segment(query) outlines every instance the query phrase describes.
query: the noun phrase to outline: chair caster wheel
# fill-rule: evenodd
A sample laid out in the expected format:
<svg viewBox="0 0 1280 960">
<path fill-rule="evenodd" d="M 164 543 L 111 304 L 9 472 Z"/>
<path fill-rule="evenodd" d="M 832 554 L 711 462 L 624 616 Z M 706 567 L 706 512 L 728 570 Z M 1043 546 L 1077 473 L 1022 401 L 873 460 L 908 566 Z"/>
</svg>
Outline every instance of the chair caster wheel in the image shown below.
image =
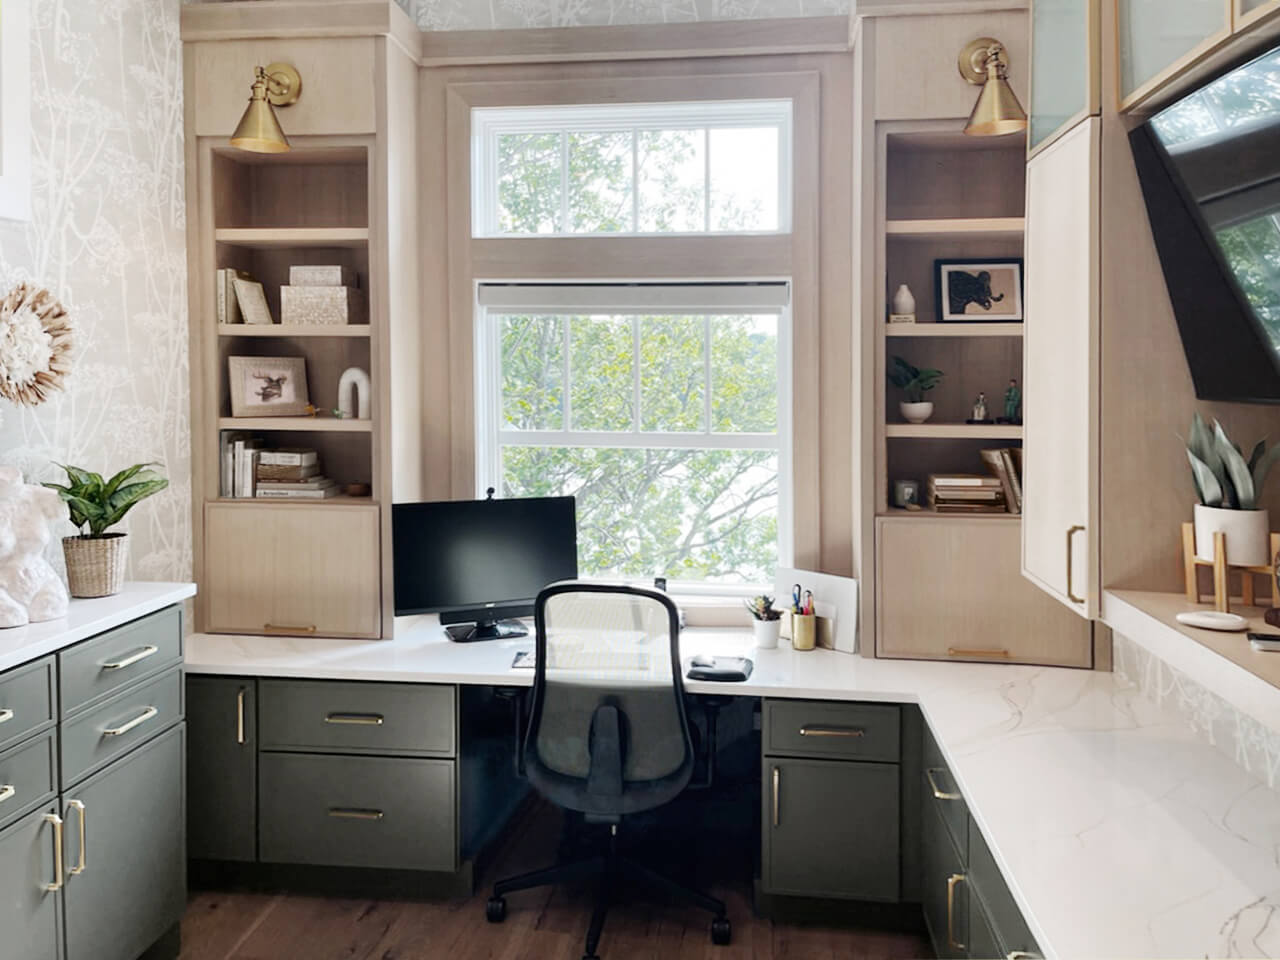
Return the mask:
<svg viewBox="0 0 1280 960">
<path fill-rule="evenodd" d="M 724 917 L 719 917 L 712 920 L 711 927 L 711 938 L 714 945 L 728 945 L 731 940 L 731 925 L 729 920 Z"/>
<path fill-rule="evenodd" d="M 491 923 L 500 923 L 505 919 L 507 911 L 507 904 L 504 897 L 496 896 L 489 898 L 486 903 L 485 913 L 487 921 Z"/>
</svg>

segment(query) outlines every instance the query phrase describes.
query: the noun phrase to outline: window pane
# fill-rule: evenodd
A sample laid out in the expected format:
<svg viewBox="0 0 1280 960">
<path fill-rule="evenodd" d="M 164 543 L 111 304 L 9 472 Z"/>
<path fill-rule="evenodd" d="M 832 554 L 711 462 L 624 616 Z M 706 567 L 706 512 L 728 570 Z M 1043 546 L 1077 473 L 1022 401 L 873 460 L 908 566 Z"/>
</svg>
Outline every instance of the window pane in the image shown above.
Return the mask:
<svg viewBox="0 0 1280 960">
<path fill-rule="evenodd" d="M 577 502 L 580 571 L 586 576 L 633 576 L 757 583 L 771 581 L 777 564 L 778 460 L 774 451 L 650 449 L 503 447 L 503 497 L 575 495 Z"/>
<path fill-rule="evenodd" d="M 569 165 L 568 179 L 570 231 L 576 233 L 609 232 L 631 232 L 633 215 L 632 202 L 632 136 L 630 132 L 616 133 L 572 133 L 568 135 Z"/>
<path fill-rule="evenodd" d="M 772 433 L 778 430 L 778 318 L 774 316 L 745 316 L 741 317 L 713 317 L 711 342 L 712 430 L 718 433 Z"/>
<path fill-rule="evenodd" d="M 570 382 L 571 404 L 571 429 L 586 431 L 629 431 L 634 429 L 633 399 L 634 395 L 633 338 L 630 317 L 593 316 L 571 318 L 571 361 Z"/>
<path fill-rule="evenodd" d="M 558 232 L 561 206 L 561 169 L 560 134 L 556 133 L 500 134 L 497 146 L 498 204 L 497 215 L 499 232 L 533 234 Z"/>
<path fill-rule="evenodd" d="M 645 317 L 639 319 L 641 368 L 641 429 L 645 431 L 698 432 L 705 430 L 705 324 L 702 316 L 688 317 Z"/>
<path fill-rule="evenodd" d="M 555 430 L 564 429 L 563 408 L 564 340 L 562 318 L 535 316 L 509 316 L 500 318 L 502 378 L 502 412 L 504 429 Z"/>
<path fill-rule="evenodd" d="M 700 232 L 705 230 L 705 131 L 701 129 L 641 131 L 637 134 L 637 179 L 639 195 L 639 232 Z"/>
<path fill-rule="evenodd" d="M 778 174 L 779 133 L 776 127 L 759 128 L 722 128 L 710 130 L 710 229 L 714 231 L 772 231 L 778 229 Z"/>
</svg>

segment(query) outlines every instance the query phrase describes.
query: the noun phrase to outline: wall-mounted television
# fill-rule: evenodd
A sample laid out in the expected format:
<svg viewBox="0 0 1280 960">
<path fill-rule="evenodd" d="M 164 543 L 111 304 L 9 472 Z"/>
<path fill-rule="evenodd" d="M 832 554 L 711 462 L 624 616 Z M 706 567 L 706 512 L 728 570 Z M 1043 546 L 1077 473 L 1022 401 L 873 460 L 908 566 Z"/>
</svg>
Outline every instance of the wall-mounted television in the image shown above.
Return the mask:
<svg viewBox="0 0 1280 960">
<path fill-rule="evenodd" d="M 1161 110 L 1129 134 L 1156 245 L 1197 396 L 1204 400 L 1280 403 L 1280 46 L 1225 73 Z"/>
</svg>

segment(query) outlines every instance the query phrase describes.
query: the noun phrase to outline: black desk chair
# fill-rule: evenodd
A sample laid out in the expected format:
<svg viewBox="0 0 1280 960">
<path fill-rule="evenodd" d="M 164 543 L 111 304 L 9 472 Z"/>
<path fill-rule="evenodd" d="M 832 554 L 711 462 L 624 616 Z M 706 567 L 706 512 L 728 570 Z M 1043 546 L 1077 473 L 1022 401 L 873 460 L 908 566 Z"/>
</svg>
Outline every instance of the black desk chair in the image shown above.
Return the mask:
<svg viewBox="0 0 1280 960">
<path fill-rule="evenodd" d="M 586 822 L 610 827 L 606 853 L 499 881 L 486 905 L 487 920 L 500 923 L 506 916 L 505 894 L 582 877 L 596 878 L 596 900 L 586 940 L 584 960 L 594 960 L 609 906 L 623 878 L 713 913 L 711 936 L 715 944 L 728 944 L 732 930 L 722 901 L 688 888 L 617 852 L 617 830 L 624 817 L 670 803 L 690 784 L 696 759 L 686 711 L 679 655 L 678 610 L 665 594 L 652 590 L 602 584 L 562 583 L 545 588 L 536 600 L 536 668 L 528 728 L 521 748 L 524 768 L 534 789 L 561 808 L 582 813 Z"/>
</svg>

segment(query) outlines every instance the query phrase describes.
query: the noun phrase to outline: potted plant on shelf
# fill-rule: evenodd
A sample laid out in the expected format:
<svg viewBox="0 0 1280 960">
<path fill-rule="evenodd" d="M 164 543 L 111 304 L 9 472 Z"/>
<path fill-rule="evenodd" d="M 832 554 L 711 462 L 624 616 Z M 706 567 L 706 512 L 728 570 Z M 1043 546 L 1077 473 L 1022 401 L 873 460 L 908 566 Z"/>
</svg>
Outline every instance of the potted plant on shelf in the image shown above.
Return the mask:
<svg viewBox="0 0 1280 960">
<path fill-rule="evenodd" d="M 1210 562 L 1214 561 L 1214 534 L 1220 531 L 1225 533 L 1227 564 L 1239 566 L 1269 566 L 1269 515 L 1267 510 L 1258 508 L 1257 503 L 1271 467 L 1280 455 L 1280 444 L 1267 449 L 1265 439 L 1256 443 L 1247 462 L 1240 448 L 1232 443 L 1216 419 L 1211 430 L 1197 412 L 1193 419 L 1186 447 L 1199 500 L 1194 507 L 1195 552 L 1198 558 Z"/>
<path fill-rule="evenodd" d="M 888 373 L 889 381 L 904 392 L 905 399 L 899 404 L 901 415 L 908 423 L 919 424 L 926 422 L 933 413 L 933 403 L 924 400 L 926 393 L 934 389 L 943 376 L 941 371 L 929 368 L 921 369 L 914 366 L 898 355 L 893 360 L 893 367 Z"/>
<path fill-rule="evenodd" d="M 81 531 L 78 535 L 63 538 L 69 591 L 74 598 L 92 598 L 113 595 L 122 590 L 128 551 L 128 535 L 121 532 L 107 532 L 109 528 L 120 522 L 135 504 L 168 487 L 168 480 L 151 469 L 154 464 L 143 463 L 127 467 L 106 481 L 101 475 L 68 465 L 60 465 L 67 475 L 68 485 L 49 483 L 43 485 L 57 492 L 68 507 L 71 522 Z"/>
<path fill-rule="evenodd" d="M 767 595 L 758 595 L 745 602 L 746 607 L 753 617 L 753 625 L 756 647 L 760 649 L 772 649 L 777 647 L 782 613 L 774 607 L 774 598 Z"/>
</svg>

